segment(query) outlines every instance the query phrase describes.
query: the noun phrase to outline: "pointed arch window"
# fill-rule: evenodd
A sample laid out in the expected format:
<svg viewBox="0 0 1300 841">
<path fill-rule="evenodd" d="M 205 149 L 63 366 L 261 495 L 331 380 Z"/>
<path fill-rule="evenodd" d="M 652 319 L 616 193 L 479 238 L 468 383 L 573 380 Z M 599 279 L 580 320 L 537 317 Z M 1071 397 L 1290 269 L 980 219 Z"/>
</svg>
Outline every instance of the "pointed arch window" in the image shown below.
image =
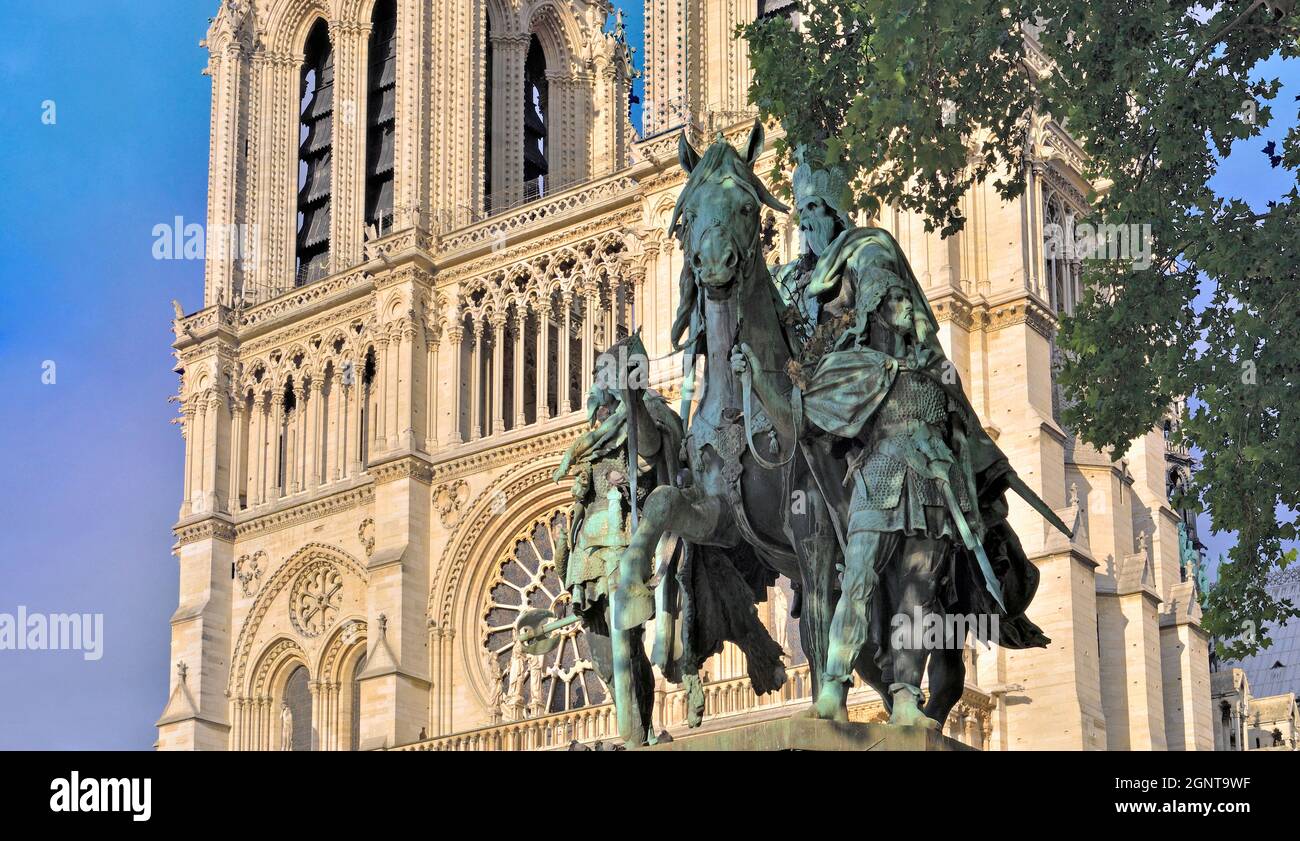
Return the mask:
<svg viewBox="0 0 1300 841">
<path fill-rule="evenodd" d="M 1050 303 L 1057 314 L 1072 314 L 1080 295 L 1080 264 L 1075 242 L 1075 215 L 1058 195 L 1050 194 L 1045 204 L 1044 230 L 1045 276 Z"/>
<path fill-rule="evenodd" d="M 329 272 L 331 202 L 334 66 L 333 53 L 327 26 L 322 19 L 313 27 L 307 41 L 300 87 L 301 100 L 300 127 L 298 217 L 295 285 L 304 285 L 325 276 Z"/>
<path fill-rule="evenodd" d="M 313 750 L 312 739 L 312 700 L 309 674 L 304 666 L 299 665 L 291 673 L 285 685 L 281 711 L 281 748 L 293 751 L 309 751 Z"/>
<path fill-rule="evenodd" d="M 396 41 L 397 13 L 395 0 L 380 0 L 375 5 L 369 49 L 369 67 L 367 131 L 366 192 L 366 224 L 373 226 L 381 237 L 391 231 L 394 206 L 393 196 L 396 76 Z"/>
<path fill-rule="evenodd" d="M 361 726 L 361 690 L 360 677 L 364 672 L 367 661 L 367 655 L 362 653 L 353 667 L 349 690 L 351 707 L 349 739 L 349 749 L 353 751 L 359 751 Z"/>
<path fill-rule="evenodd" d="M 539 39 L 534 34 L 531 38 L 525 63 L 524 84 L 524 200 L 529 201 L 545 195 L 548 172 L 548 134 L 547 121 L 549 106 L 545 56 Z"/>
</svg>

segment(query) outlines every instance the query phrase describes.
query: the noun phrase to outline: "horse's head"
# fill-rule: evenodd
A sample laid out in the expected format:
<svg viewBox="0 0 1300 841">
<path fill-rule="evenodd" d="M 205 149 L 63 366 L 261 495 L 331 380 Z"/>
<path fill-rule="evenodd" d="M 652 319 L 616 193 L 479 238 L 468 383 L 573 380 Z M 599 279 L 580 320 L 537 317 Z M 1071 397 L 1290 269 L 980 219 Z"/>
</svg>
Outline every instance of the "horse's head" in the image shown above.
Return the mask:
<svg viewBox="0 0 1300 841">
<path fill-rule="evenodd" d="M 690 144 L 683 133 L 679 143 L 679 159 L 682 167 L 690 176 L 676 204 L 670 229 L 680 240 L 686 259 L 682 280 L 683 298 L 678 320 L 684 330 L 683 314 L 687 317 L 698 300 L 698 290 L 702 288 L 709 297 L 727 296 L 738 282 L 752 275 L 763 259 L 760 245 L 761 205 L 785 212 L 789 210 L 773 197 L 754 173 L 754 164 L 763 151 L 764 133 L 760 122 L 756 121 L 743 157 L 721 137 L 701 156 Z M 674 329 L 674 340 L 680 336 L 681 330 Z"/>
</svg>

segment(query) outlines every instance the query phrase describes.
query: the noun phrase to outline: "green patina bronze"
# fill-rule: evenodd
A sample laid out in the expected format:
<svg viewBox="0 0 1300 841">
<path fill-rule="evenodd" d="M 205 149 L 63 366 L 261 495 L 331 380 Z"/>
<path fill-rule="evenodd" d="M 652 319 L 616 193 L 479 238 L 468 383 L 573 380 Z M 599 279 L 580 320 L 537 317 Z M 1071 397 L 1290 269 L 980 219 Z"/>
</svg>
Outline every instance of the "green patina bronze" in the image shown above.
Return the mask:
<svg viewBox="0 0 1300 841">
<path fill-rule="evenodd" d="M 627 746 L 636 747 L 653 740 L 651 725 L 654 678 L 643 640 L 644 627 L 615 630 L 613 619 L 619 596 L 619 562 L 632 534 L 632 520 L 648 493 L 676 473 L 676 456 L 682 440 L 681 421 L 658 393 L 647 389 L 619 388 L 619 380 L 627 381 L 630 371 L 610 371 L 607 365 L 600 370 L 586 401 L 589 430 L 570 446 L 553 477 L 557 483 L 573 475 L 569 528 L 556 545 L 556 565 L 570 598 L 571 620 L 546 621 L 554 618 L 536 611 L 521 616 L 518 633 L 534 651 L 548 645 L 547 633 L 577 619 L 583 623 L 597 671 L 613 693 L 621 738 Z M 645 352 L 637 334 L 612 347 L 602 359 L 645 360 Z"/>
<path fill-rule="evenodd" d="M 804 252 L 771 274 L 760 256 L 760 206 L 782 208 L 752 171 L 764 141 L 757 123 L 743 154 L 720 138 L 702 156 L 682 137 L 679 158 L 690 177 L 678 200 L 672 224 L 686 257 L 672 340 L 684 354 L 684 397 L 679 418 L 654 391 L 597 381 L 588 402 L 589 430 L 567 452 L 555 479 L 573 475 L 571 528 L 557 554 L 574 615 L 564 620 L 532 612 L 520 621 L 520 636 L 531 647 L 545 646 L 549 631 L 578 620 L 584 623 L 601 676 L 613 687 L 621 738 L 629 748 L 652 742 L 653 662 L 667 679 L 687 686 L 689 724 L 702 720 L 701 666 L 729 640 L 743 650 L 755 692 L 770 692 L 784 683 L 783 653 L 758 621 L 755 606 L 780 574 L 790 578 L 803 649 L 813 666 L 814 718 L 847 720 L 846 694 L 854 670 L 883 695 L 893 724 L 938 729 L 962 693 L 964 632 L 947 623 L 939 645 L 917 632 L 899 642 L 896 616 L 994 616 L 991 641 L 1012 648 L 1047 645 L 1047 637 L 1024 615 L 1039 580 L 1007 520 L 1006 490 L 1015 491 L 1067 535 L 1057 516 L 1020 481 L 979 421 L 938 341 L 937 321 L 899 246 L 885 230 L 854 226 L 842 205 L 843 177 L 802 163 L 793 178 Z M 653 658 L 645 657 L 645 622 L 656 617 Z M 645 359 L 638 334 L 624 341 L 631 358 Z M 698 356 L 705 360 L 700 382 L 693 380 Z M 919 688 L 928 673 L 930 698 Z"/>
<path fill-rule="evenodd" d="M 844 555 L 844 569 L 817 701 L 809 714 L 819 718 L 847 719 L 846 698 L 854 668 L 884 696 L 893 723 L 938 728 L 960 696 L 964 681 L 963 642 L 950 622 L 941 624 L 947 634 L 937 647 L 916 632 L 899 637 L 896 619 L 924 615 L 992 615 L 998 618 L 995 642 L 1007 647 L 1044 646 L 1048 640 L 1024 614 L 1037 586 L 1037 574 L 1006 522 L 1005 490 L 1012 487 L 1064 529 L 1055 516 L 1015 476 L 1003 454 L 984 431 L 938 341 L 938 324 L 897 242 L 883 229 L 853 226 L 839 205 L 844 178 L 801 162 L 793 180 L 805 250 L 800 259 L 778 270 L 777 279 L 788 308 L 784 321 L 799 342 L 799 354 L 788 370 L 794 388 L 773 377 L 752 347 L 742 342 L 733 352 L 733 369 L 749 375 L 772 421 L 798 440 L 841 449 L 845 457 L 822 476 L 821 486 L 848 485 L 847 506 L 842 494 L 831 507 Z M 919 687 L 928 667 L 931 694 L 926 702 Z"/>
</svg>

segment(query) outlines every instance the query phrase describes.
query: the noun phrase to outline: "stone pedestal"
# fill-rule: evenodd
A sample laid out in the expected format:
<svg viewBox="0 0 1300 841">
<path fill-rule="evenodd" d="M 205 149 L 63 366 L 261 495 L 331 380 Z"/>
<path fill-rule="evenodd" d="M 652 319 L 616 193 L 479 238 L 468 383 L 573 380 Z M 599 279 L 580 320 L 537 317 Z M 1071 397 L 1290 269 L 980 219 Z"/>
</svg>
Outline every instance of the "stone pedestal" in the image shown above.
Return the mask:
<svg viewBox="0 0 1300 841">
<path fill-rule="evenodd" d="M 640 750 L 664 751 L 970 751 L 975 749 L 932 730 L 916 726 L 898 726 L 881 723 L 835 722 L 795 718 L 783 718 L 749 724 L 726 730 L 683 736 L 672 742 L 645 747 Z"/>
</svg>

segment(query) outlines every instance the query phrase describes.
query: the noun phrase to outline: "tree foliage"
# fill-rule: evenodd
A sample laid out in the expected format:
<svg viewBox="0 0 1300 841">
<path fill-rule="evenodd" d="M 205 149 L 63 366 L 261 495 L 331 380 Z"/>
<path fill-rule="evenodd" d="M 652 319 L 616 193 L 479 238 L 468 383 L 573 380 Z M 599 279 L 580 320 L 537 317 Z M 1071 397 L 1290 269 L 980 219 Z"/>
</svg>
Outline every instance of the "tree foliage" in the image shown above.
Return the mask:
<svg viewBox="0 0 1300 841">
<path fill-rule="evenodd" d="M 764 19 L 746 27 L 754 72 L 750 101 L 784 126 L 783 158 L 803 144 L 821 165 L 836 164 L 855 175 L 846 200 L 872 215 L 884 204 L 922 213 L 929 229 L 951 234 L 964 225 L 959 198 L 974 184 L 991 180 L 1004 200 L 1022 194 L 1029 164 L 1028 130 L 1033 114 L 1051 114 L 1081 144 L 1088 157 L 1084 177 L 1095 186 L 1088 221 L 1097 225 L 1136 225 L 1149 232 L 1150 260 L 1085 259 L 1083 302 L 1062 323 L 1057 341 L 1066 359 L 1058 378 L 1070 401 L 1063 420 L 1086 441 L 1120 458 L 1134 439 L 1161 423 L 1172 405 L 1183 406 L 1176 430 L 1201 458 L 1193 485 L 1176 505 L 1209 510 L 1213 529 L 1238 535 L 1208 597 L 1204 625 L 1219 641 L 1224 656 L 1242 656 L 1268 644 L 1263 623 L 1300 615 L 1295 606 L 1275 600 L 1264 590 L 1268 572 L 1293 560 L 1300 500 L 1300 428 L 1296 389 L 1300 375 L 1300 192 L 1300 129 L 1272 130 L 1274 105 L 1296 111 L 1296 103 L 1278 101 L 1279 80 L 1259 78 L 1259 64 L 1273 56 L 1300 59 L 1300 19 L 1291 0 L 1258 0 L 1213 4 L 1168 0 L 802 0 L 797 30 L 785 19 Z M 1234 142 L 1257 144 L 1276 176 L 1277 200 L 1255 209 L 1213 181 Z"/>
</svg>

